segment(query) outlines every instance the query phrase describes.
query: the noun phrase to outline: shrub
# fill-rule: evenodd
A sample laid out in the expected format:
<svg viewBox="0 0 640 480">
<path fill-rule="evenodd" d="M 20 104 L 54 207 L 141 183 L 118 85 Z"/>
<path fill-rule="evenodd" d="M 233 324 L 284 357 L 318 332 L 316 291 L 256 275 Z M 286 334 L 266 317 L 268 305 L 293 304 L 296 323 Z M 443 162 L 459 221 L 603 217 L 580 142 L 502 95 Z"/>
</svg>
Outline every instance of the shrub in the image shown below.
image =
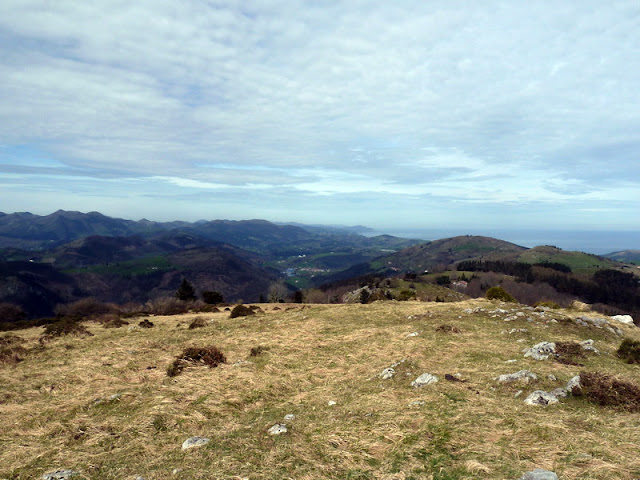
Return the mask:
<svg viewBox="0 0 640 480">
<path fill-rule="evenodd" d="M 254 315 L 255 313 L 254 309 L 251 308 L 244 305 L 237 305 L 231 310 L 230 317 L 231 318 L 235 318 L 243 316 L 247 316 Z"/>
<path fill-rule="evenodd" d="M 207 322 L 204 318 L 198 317 L 193 319 L 189 326 L 189 329 L 192 329 L 205 327 L 209 324 Z"/>
<path fill-rule="evenodd" d="M 584 366 L 578 360 L 586 358 L 585 352 L 581 345 L 575 342 L 556 342 L 555 351 L 556 349 L 555 357 L 558 362 L 564 364 L 571 365 Z"/>
<path fill-rule="evenodd" d="M 13 304 L 5 302 L 0 302 L 0 322 L 15 322 L 25 320 L 27 316 L 24 310 L 20 306 Z"/>
<path fill-rule="evenodd" d="M 118 307 L 114 304 L 102 302 L 92 297 L 88 297 L 68 304 L 60 304 L 56 306 L 55 311 L 56 315 L 60 317 L 68 317 L 76 320 L 94 318 L 101 316 L 100 315 L 118 313 Z"/>
<path fill-rule="evenodd" d="M 602 406 L 611 406 L 634 412 L 640 411 L 640 387 L 630 382 L 620 380 L 612 376 L 596 372 L 580 372 L 580 382 L 583 394 L 592 402 Z"/>
<path fill-rule="evenodd" d="M 153 322 L 152 322 L 147 319 L 143 319 L 145 320 L 140 321 L 138 325 L 142 328 L 151 328 L 155 326 Z"/>
<path fill-rule="evenodd" d="M 53 323 L 46 326 L 43 333 L 40 338 L 40 342 L 43 343 L 55 337 L 66 336 L 70 335 L 77 336 L 93 336 L 93 334 L 87 330 L 85 326 L 78 322 L 67 318 Z"/>
<path fill-rule="evenodd" d="M 210 304 L 217 304 L 224 303 L 224 299 L 223 295 L 219 292 L 215 291 L 203 291 L 201 294 L 202 299 L 205 303 Z"/>
<path fill-rule="evenodd" d="M 511 302 L 515 303 L 517 301 L 514 297 L 501 287 L 495 286 L 488 289 L 486 293 L 486 298 L 490 300 L 496 299 L 505 302 Z"/>
<path fill-rule="evenodd" d="M 190 306 L 188 303 L 173 297 L 161 297 L 147 302 L 145 309 L 148 313 L 156 315 L 175 315 L 188 313 Z"/>
<path fill-rule="evenodd" d="M 414 290 L 406 289 L 404 290 L 403 290 L 397 295 L 396 299 L 400 301 L 406 301 L 411 300 L 416 298 L 416 293 Z"/>
<path fill-rule="evenodd" d="M 226 363 L 226 359 L 223 353 L 215 346 L 210 346 L 206 347 L 190 347 L 185 349 L 174 361 L 167 369 L 167 375 L 171 377 L 179 375 L 188 365 L 199 364 L 206 365 L 210 368 L 214 368 L 222 363 Z"/>
<path fill-rule="evenodd" d="M 125 325 L 129 325 L 130 323 L 122 319 L 117 315 L 113 314 L 109 314 L 98 318 L 98 321 L 102 324 L 104 328 L 119 328 Z"/>
<path fill-rule="evenodd" d="M 628 338 L 624 338 L 616 352 L 618 357 L 619 357 L 626 361 L 627 363 L 632 364 L 636 363 L 640 364 L 640 341 L 634 341 Z"/>
<path fill-rule="evenodd" d="M 560 305 L 555 302 L 546 300 L 542 300 L 534 303 L 533 307 L 544 307 L 548 308 L 557 309 L 561 308 Z"/>
<path fill-rule="evenodd" d="M 28 350 L 21 344 L 25 342 L 24 338 L 14 335 L 8 335 L 0 338 L 0 364 L 15 364 L 23 360 Z"/>
</svg>

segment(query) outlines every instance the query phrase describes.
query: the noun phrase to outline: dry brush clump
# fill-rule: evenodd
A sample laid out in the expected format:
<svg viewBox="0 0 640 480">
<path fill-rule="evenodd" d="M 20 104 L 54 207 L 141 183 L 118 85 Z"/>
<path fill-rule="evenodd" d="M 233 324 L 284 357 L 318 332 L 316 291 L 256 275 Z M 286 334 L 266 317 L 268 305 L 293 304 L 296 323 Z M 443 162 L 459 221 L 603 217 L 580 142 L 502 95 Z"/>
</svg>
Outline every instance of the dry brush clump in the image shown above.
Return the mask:
<svg viewBox="0 0 640 480">
<path fill-rule="evenodd" d="M 55 312 L 58 317 L 63 317 L 77 320 L 84 319 L 94 319 L 106 314 L 113 314 L 118 312 L 118 308 L 115 304 L 102 302 L 92 297 L 88 297 L 71 303 L 58 305 L 55 309 Z"/>
<path fill-rule="evenodd" d="M 578 342 L 555 342 L 555 359 L 560 363 L 568 365 L 584 366 L 578 361 L 587 357 L 583 348 Z"/>
<path fill-rule="evenodd" d="M 26 341 L 22 338 L 15 335 L 8 335 L 0 338 L 0 364 L 15 364 L 23 360 L 25 355 L 27 354 L 27 349 L 22 344 Z"/>
<path fill-rule="evenodd" d="M 40 343 L 45 343 L 56 337 L 69 336 L 69 335 L 78 337 L 83 336 L 93 336 L 93 334 L 82 324 L 69 318 L 65 318 L 46 326 L 40 338 Z"/>
<path fill-rule="evenodd" d="M 226 357 L 216 346 L 209 346 L 205 347 L 190 347 L 185 349 L 172 363 L 167 370 L 167 374 L 170 378 L 179 375 L 188 365 L 206 365 L 210 368 L 214 368 L 222 363 L 226 363 Z"/>
<path fill-rule="evenodd" d="M 255 315 L 257 311 L 261 311 L 260 307 L 254 306 L 236 305 L 231 311 L 230 318 L 235 318 L 243 316 L 248 316 Z"/>
<path fill-rule="evenodd" d="M 449 324 L 442 324 L 435 328 L 436 332 L 444 333 L 459 334 L 461 333 L 461 330 L 457 327 L 453 325 Z"/>
<path fill-rule="evenodd" d="M 590 401 L 602 406 L 611 406 L 632 412 L 636 412 L 640 411 L 640 387 L 633 383 L 619 379 L 613 376 L 597 372 L 580 372 L 580 382 L 582 389 L 582 394 Z"/>
<path fill-rule="evenodd" d="M 256 357 L 270 350 L 270 347 L 266 346 L 264 346 L 258 345 L 260 346 L 252 347 L 250 350 L 250 357 Z"/>
<path fill-rule="evenodd" d="M 207 326 L 208 325 L 207 321 L 203 318 L 199 317 L 193 319 L 189 326 L 189 329 L 202 328 Z"/>
</svg>

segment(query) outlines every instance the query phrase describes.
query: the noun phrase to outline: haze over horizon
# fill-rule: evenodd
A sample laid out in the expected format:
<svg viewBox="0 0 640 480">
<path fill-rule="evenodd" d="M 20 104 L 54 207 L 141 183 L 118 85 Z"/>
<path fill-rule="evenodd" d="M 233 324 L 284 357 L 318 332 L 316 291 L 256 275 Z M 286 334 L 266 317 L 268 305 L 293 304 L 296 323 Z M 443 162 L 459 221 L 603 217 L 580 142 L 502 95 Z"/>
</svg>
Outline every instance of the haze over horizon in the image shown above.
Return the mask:
<svg viewBox="0 0 640 480">
<path fill-rule="evenodd" d="M 0 210 L 48 214 L 58 209 L 96 211 L 113 217 L 157 220 L 240 219 L 259 218 L 315 224 L 363 224 L 382 231 L 442 229 L 476 231 L 527 229 L 601 231 L 640 231 L 640 91 L 639 87 L 640 4 L 634 1 L 500 2 L 330 2 L 150 1 L 85 3 L 5 0 L 0 7 Z"/>
</svg>

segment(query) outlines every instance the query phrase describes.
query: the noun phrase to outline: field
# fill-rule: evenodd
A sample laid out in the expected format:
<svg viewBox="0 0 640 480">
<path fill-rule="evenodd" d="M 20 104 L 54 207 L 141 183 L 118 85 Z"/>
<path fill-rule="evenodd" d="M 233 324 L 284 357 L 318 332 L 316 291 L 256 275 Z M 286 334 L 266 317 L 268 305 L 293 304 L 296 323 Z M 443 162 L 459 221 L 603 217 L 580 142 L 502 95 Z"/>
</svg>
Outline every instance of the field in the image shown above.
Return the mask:
<svg viewBox="0 0 640 480">
<path fill-rule="evenodd" d="M 380 302 L 364 305 L 260 305 L 265 312 L 232 320 L 227 312 L 151 318 L 154 328 L 137 328 L 138 319 L 129 319 L 131 326 L 107 329 L 96 323 L 85 323 L 93 336 L 65 336 L 40 344 L 41 328 L 11 332 L 24 340 L 23 362 L 0 364 L 0 479 L 32 479 L 60 469 L 72 469 L 78 479 L 296 479 L 517 479 L 525 472 L 540 467 L 555 471 L 561 479 L 631 479 L 640 477 L 640 419 L 639 414 L 591 403 L 584 397 L 570 397 L 547 407 L 525 405 L 523 399 L 535 389 L 551 391 L 582 371 L 610 373 L 640 384 L 640 366 L 626 364 L 614 354 L 623 337 L 607 330 L 576 325 L 571 319 L 580 313 L 560 310 L 539 314 L 520 305 L 471 300 L 456 303 Z M 523 358 L 522 349 L 543 341 L 580 341 L 591 338 L 600 353 L 580 359 L 582 366 Z M 179 376 L 167 377 L 167 368 L 186 347 L 215 345 L 226 355 L 226 362 L 215 368 L 189 366 Z M 501 385 L 494 377 L 523 369 L 532 370 L 540 379 L 533 384 Z M 427 372 L 440 377 L 437 383 L 416 389 L 409 384 L 418 376 Z M 204 447 L 181 450 L 181 444 L 192 435 L 211 439 Z M 638 328 L 619 324 L 626 337 L 640 340 Z M 383 380 L 378 374 L 399 361 L 394 378 Z M 270 436 L 268 429 L 278 423 L 286 424 L 288 432 Z M 189 324 L 197 317 L 206 319 L 206 327 L 189 329 Z"/>
</svg>

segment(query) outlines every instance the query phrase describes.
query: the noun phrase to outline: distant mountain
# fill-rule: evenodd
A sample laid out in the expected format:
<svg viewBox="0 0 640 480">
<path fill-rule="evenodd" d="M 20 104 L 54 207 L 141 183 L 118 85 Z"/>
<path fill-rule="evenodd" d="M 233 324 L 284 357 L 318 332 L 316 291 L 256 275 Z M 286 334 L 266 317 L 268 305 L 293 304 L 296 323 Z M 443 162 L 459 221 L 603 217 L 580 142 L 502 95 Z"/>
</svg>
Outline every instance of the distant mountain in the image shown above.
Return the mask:
<svg viewBox="0 0 640 480">
<path fill-rule="evenodd" d="M 614 252 L 604 255 L 604 257 L 620 262 L 631 263 L 636 263 L 640 264 L 640 250 L 624 250 L 620 251 Z"/>
</svg>

